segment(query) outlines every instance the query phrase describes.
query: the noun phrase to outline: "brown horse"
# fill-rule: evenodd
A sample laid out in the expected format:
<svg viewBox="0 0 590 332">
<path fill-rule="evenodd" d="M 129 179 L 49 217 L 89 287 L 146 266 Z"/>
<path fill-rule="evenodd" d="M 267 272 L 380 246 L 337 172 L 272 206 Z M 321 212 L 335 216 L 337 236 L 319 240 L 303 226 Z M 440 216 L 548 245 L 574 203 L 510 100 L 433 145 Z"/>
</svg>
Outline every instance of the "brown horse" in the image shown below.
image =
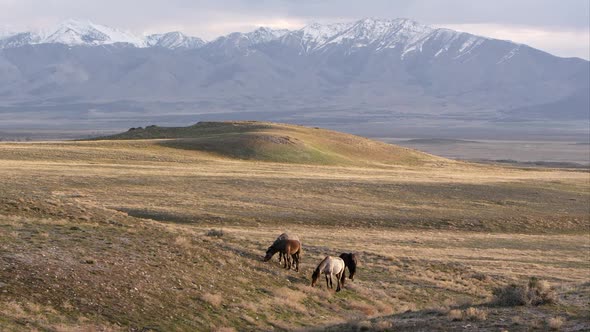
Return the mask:
<svg viewBox="0 0 590 332">
<path fill-rule="evenodd" d="M 301 250 L 301 243 L 296 240 L 280 240 L 275 242 L 267 249 L 264 261 L 269 261 L 276 252 L 282 253 L 285 259 L 284 262 L 284 268 L 290 269 L 294 266 L 296 271 L 299 271 L 299 266 Z"/>
<path fill-rule="evenodd" d="M 281 240 L 295 240 L 300 241 L 298 237 L 298 236 L 290 234 L 285 232 L 278 236 L 274 243 L 273 244 Z M 282 261 L 282 260 L 286 258 L 284 256 L 280 251 L 278 256 L 279 262 L 280 265 Z"/>
<path fill-rule="evenodd" d="M 356 271 L 357 263 L 357 259 L 356 254 L 352 253 L 343 253 L 338 257 L 342 258 L 345 263 L 345 264 L 349 271 L 349 279 L 354 280 L 354 275 Z"/>
</svg>

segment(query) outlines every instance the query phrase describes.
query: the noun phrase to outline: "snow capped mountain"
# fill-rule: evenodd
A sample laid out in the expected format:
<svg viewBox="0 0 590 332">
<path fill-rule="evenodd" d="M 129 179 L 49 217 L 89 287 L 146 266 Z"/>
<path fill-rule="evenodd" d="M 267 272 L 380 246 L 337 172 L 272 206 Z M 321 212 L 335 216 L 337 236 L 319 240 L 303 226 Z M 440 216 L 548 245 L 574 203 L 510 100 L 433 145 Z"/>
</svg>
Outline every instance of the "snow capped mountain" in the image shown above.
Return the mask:
<svg viewBox="0 0 590 332">
<path fill-rule="evenodd" d="M 304 53 L 322 52 L 331 47 L 343 47 L 348 54 L 359 48 L 370 48 L 376 52 L 392 49 L 399 50 L 401 60 L 415 52 L 422 52 L 424 45 L 428 44 L 438 48 L 434 54 L 438 56 L 450 50 L 454 52 L 454 56 L 469 53 L 484 43 L 488 38 L 455 31 L 447 29 L 438 29 L 407 19 L 383 20 L 368 18 L 351 23 L 331 24 L 326 25 L 315 23 L 311 24 L 299 30 L 290 32 L 282 37 L 282 41 L 290 41 L 300 45 Z"/>
<path fill-rule="evenodd" d="M 237 32 L 231 33 L 227 35 L 219 37 L 209 43 L 212 48 L 220 49 L 227 48 L 246 49 L 252 46 L 277 40 L 286 34 L 290 33 L 290 30 L 281 29 L 277 30 L 265 27 L 261 27 L 253 31 L 245 33 Z"/>
<path fill-rule="evenodd" d="M 246 38 L 250 40 L 254 44 L 265 43 L 279 38 L 290 32 L 286 29 L 273 29 L 265 27 L 261 27 L 253 31 L 245 34 L 244 34 Z"/>
<path fill-rule="evenodd" d="M 10 35 L 0 39 L 0 48 L 12 48 L 19 47 L 30 44 L 34 44 L 38 43 L 40 39 L 39 35 L 29 32 L 25 32 L 23 33 L 18 33 Z"/>
<path fill-rule="evenodd" d="M 329 48 L 340 48 L 346 55 L 363 48 L 368 48 L 376 52 L 396 49 L 402 60 L 418 52 L 422 52 L 425 45 L 429 45 L 429 49 L 437 48 L 431 56 L 437 57 L 444 56 L 460 57 L 465 54 L 469 54 L 482 45 L 488 38 L 476 36 L 447 29 L 436 29 L 408 19 L 380 19 L 366 18 L 355 22 L 328 24 L 313 23 L 298 30 L 273 29 L 264 27 L 245 33 L 237 32 L 222 36 L 208 43 L 199 38 L 188 36 L 180 32 L 171 32 L 140 37 L 128 32 L 82 20 L 67 20 L 50 29 L 38 32 L 27 32 L 17 33 L 0 30 L 0 48 L 12 48 L 30 44 L 42 44 L 55 43 L 60 44 L 93 46 L 120 43 L 125 43 L 139 48 L 160 47 L 171 49 L 193 49 L 206 46 L 229 55 L 235 50 L 248 53 L 250 47 L 274 41 L 300 49 L 300 54 L 312 54 L 316 52 L 324 52 Z M 509 56 L 508 52 L 499 56 L 498 61 Z M 513 51 L 518 45 L 514 44 Z"/>
<path fill-rule="evenodd" d="M 384 48 L 394 48 L 401 44 L 412 44 L 430 34 L 435 29 L 407 19 L 384 20 L 368 19 L 360 20 L 351 24 L 343 24 L 323 25 L 313 24 L 302 29 L 303 35 L 303 43 L 315 45 L 314 49 L 320 49 L 330 44 L 348 44 L 353 47 L 366 47 L 372 45 L 377 45 L 379 49 Z"/>
<path fill-rule="evenodd" d="M 129 33 L 84 21 L 70 20 L 44 32 L 9 33 L 0 39 L 0 103 L 17 105 L 76 102 L 72 107 L 86 113 L 89 105 L 126 100 L 145 104 L 145 110 L 161 109 L 163 114 L 177 106 L 161 106 L 167 103 L 181 101 L 186 109 L 235 110 L 256 110 L 270 114 L 277 110 L 332 110 L 349 114 L 351 123 L 381 121 L 391 109 L 392 123 L 398 123 L 395 114 L 441 114 L 446 118 L 483 116 L 491 122 L 503 123 L 506 117 L 540 119 L 588 119 L 589 62 L 581 59 L 556 57 L 528 46 L 451 30 L 431 27 L 406 19 L 381 20 L 363 19 L 351 23 L 313 24 L 292 31 L 261 28 L 245 33 L 232 33 L 208 42 L 176 32 L 139 37 Z M 126 43 L 124 47 L 102 47 L 114 43 Z M 41 44 L 31 51 L 28 44 Z M 327 120 L 333 116 L 322 113 Z M 125 103 L 121 109 L 129 109 Z"/>
<path fill-rule="evenodd" d="M 181 49 L 179 48 L 192 49 L 197 48 L 202 46 L 206 43 L 202 39 L 195 37 L 188 36 L 180 32 L 168 32 L 170 33 L 159 34 L 155 34 L 147 36 L 145 40 L 148 47 L 160 47 L 172 49 Z"/>
<path fill-rule="evenodd" d="M 119 43 L 125 43 L 130 44 L 136 47 L 145 47 L 145 41 L 128 32 L 93 23 L 88 21 L 70 19 L 62 22 L 53 28 L 37 31 L 14 33 L 0 37 L 0 48 L 10 48 L 36 44 L 63 44 L 71 46 L 78 45 L 96 46 L 101 45 Z"/>
<path fill-rule="evenodd" d="M 51 28 L 43 30 L 17 33 L 11 32 L 7 30 L 0 30 L 0 48 L 12 48 L 26 45 L 43 44 L 62 44 L 72 46 L 95 46 L 122 43 L 130 45 L 139 48 L 154 47 L 152 46 L 163 47 L 172 49 L 183 48 L 197 48 L 203 45 L 205 42 L 199 38 L 184 35 L 180 32 L 172 32 L 161 34 L 156 34 L 145 37 L 141 37 L 129 32 L 94 23 L 87 20 L 68 19 Z"/>
<path fill-rule="evenodd" d="M 107 44 L 124 43 L 130 44 L 136 47 L 146 47 L 146 43 L 143 39 L 128 32 L 93 23 L 88 21 L 69 19 L 52 28 L 44 30 L 38 31 L 15 33 L 10 34 L 0 37 L 0 48 L 9 48 L 35 44 L 63 44 L 71 46 L 80 45 L 94 46 Z"/>
<path fill-rule="evenodd" d="M 346 23 L 328 24 L 324 25 L 316 23 L 313 23 L 291 34 L 296 38 L 300 38 L 302 47 L 303 47 L 306 53 L 320 48 L 326 44 L 351 26 L 351 23 Z"/>
<path fill-rule="evenodd" d="M 275 30 L 263 27 L 248 33 L 235 32 L 218 38 L 207 44 L 211 48 L 231 55 L 231 50 L 238 50 L 247 55 L 249 47 L 274 41 L 300 49 L 300 54 L 312 54 L 338 48 L 342 50 L 346 55 L 362 48 L 367 48 L 376 52 L 395 49 L 399 52 L 399 56 L 402 60 L 413 54 L 422 52 L 425 44 L 437 49 L 431 56 L 441 56 L 446 53 L 456 57 L 462 54 L 468 54 L 483 44 L 488 38 L 473 35 L 446 29 L 438 29 L 407 19 L 395 19 L 389 20 L 369 18 L 350 23 L 325 24 L 313 23 L 298 30 Z"/>
<path fill-rule="evenodd" d="M 70 19 L 59 24 L 54 28 L 43 31 L 39 34 L 39 41 L 36 43 L 56 43 L 70 45 L 99 45 L 119 43 L 127 43 L 137 47 L 145 47 L 145 41 L 129 32 L 123 31 L 87 21 Z"/>
<path fill-rule="evenodd" d="M 430 27 L 408 19 L 386 20 L 365 19 L 360 21 L 353 25 L 350 29 L 334 40 L 336 42 L 347 40 L 355 40 L 354 47 L 363 47 L 371 45 L 377 45 L 377 49 L 392 48 L 403 46 L 405 50 L 413 46 L 430 35 L 434 29 Z"/>
</svg>

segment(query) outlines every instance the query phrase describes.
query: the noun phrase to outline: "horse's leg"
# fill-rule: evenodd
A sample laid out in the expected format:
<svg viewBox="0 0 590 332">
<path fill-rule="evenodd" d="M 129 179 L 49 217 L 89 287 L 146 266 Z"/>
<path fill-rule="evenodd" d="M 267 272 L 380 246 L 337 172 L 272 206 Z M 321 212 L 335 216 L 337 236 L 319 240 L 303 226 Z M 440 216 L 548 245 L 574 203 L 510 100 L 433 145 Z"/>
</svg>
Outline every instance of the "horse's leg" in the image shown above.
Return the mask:
<svg viewBox="0 0 590 332">
<path fill-rule="evenodd" d="M 330 287 L 329 281 L 329 277 L 327 273 L 326 272 L 325 277 L 328 290 Z"/>
<path fill-rule="evenodd" d="M 298 273 L 299 269 L 299 255 L 300 254 L 296 253 L 294 255 L 293 253 L 294 266 L 295 264 L 295 269 Z"/>
<path fill-rule="evenodd" d="M 284 268 L 287 268 L 288 260 L 288 256 L 285 256 L 283 257 L 284 261 Z"/>
<path fill-rule="evenodd" d="M 336 274 L 337 280 L 337 285 L 336 292 L 339 292 L 341 289 L 340 279 L 343 272 L 339 274 Z"/>
<path fill-rule="evenodd" d="M 287 259 L 288 263 L 286 268 L 290 270 L 292 266 L 292 262 L 291 257 L 289 253 L 285 253 L 284 258 Z"/>
</svg>

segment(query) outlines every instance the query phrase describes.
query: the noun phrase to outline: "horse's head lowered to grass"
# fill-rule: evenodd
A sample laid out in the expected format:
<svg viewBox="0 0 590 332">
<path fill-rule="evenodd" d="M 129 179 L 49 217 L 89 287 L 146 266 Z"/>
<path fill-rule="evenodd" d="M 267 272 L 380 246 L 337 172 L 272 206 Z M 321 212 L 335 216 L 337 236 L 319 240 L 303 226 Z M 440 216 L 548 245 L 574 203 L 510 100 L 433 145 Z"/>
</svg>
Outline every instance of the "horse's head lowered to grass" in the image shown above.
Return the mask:
<svg viewBox="0 0 590 332">
<path fill-rule="evenodd" d="M 267 250 L 264 258 L 263 259 L 265 262 L 271 259 L 274 254 L 278 251 L 279 251 L 276 245 L 276 243 L 273 243 Z"/>
<path fill-rule="evenodd" d="M 316 268 L 313 273 L 312 276 L 312 278 L 311 287 L 315 287 L 315 285 L 319 277 L 320 273 L 320 272 L 319 268 Z"/>
</svg>

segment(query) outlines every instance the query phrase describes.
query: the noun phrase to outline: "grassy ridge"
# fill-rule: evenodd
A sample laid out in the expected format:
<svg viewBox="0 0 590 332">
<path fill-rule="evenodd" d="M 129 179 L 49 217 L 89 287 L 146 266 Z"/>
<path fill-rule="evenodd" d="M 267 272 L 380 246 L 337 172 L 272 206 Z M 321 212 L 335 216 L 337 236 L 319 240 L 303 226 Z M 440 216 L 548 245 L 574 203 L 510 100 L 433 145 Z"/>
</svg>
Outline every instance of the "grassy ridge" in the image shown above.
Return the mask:
<svg viewBox="0 0 590 332">
<path fill-rule="evenodd" d="M 133 128 L 124 133 L 100 138 L 110 140 L 167 139 L 158 143 L 164 146 L 188 150 L 194 150 L 206 152 L 221 156 L 238 159 L 290 163 L 329 165 L 421 165 L 426 163 L 450 161 L 410 149 L 371 140 L 361 137 L 323 129 L 283 124 L 249 121 L 239 122 L 202 122 L 186 127 L 165 127 L 151 126 L 144 128 Z"/>
</svg>

